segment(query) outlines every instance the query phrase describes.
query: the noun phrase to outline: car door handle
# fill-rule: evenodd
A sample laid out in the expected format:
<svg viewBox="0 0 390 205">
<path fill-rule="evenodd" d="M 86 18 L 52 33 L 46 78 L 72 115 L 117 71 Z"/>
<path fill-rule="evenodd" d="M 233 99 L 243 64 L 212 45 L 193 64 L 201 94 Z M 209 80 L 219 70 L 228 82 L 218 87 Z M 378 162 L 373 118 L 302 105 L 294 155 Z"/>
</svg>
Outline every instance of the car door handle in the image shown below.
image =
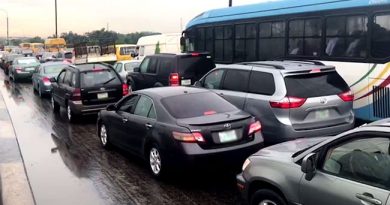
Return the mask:
<svg viewBox="0 0 390 205">
<path fill-rule="evenodd" d="M 122 122 L 125 123 L 129 122 L 128 121 L 128 119 L 126 118 L 122 118 Z"/>
<path fill-rule="evenodd" d="M 145 127 L 148 129 L 150 129 L 154 126 L 148 123 L 144 125 L 146 126 Z"/>
<path fill-rule="evenodd" d="M 362 193 L 364 194 L 356 194 L 356 198 L 357 198 L 363 201 L 364 202 L 365 202 L 375 205 L 382 205 L 382 202 L 379 200 L 375 198 L 374 197 L 372 194 L 366 193 Z"/>
</svg>

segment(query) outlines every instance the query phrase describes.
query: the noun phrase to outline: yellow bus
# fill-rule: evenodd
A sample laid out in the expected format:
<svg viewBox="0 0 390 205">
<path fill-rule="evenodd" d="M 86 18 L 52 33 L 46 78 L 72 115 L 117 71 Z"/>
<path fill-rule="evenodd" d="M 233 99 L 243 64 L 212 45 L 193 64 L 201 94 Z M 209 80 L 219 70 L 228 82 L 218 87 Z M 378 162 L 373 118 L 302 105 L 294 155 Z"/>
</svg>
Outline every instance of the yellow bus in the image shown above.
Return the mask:
<svg viewBox="0 0 390 205">
<path fill-rule="evenodd" d="M 31 47 L 31 43 L 20 43 L 19 45 L 21 49 L 30 49 Z"/>
<path fill-rule="evenodd" d="M 50 38 L 48 39 L 45 40 L 44 48 L 45 46 L 45 51 L 50 52 L 56 52 L 63 51 L 66 47 L 66 43 L 64 38 Z"/>
<path fill-rule="evenodd" d="M 118 44 L 120 45 L 115 45 L 116 49 L 116 53 L 117 61 L 130 60 L 132 59 L 131 54 L 131 53 L 135 53 L 136 49 L 136 45 L 132 44 Z"/>
<path fill-rule="evenodd" d="M 44 48 L 44 44 L 42 43 L 31 43 L 30 46 L 34 54 L 35 53 L 36 53 L 40 51 Z"/>
</svg>

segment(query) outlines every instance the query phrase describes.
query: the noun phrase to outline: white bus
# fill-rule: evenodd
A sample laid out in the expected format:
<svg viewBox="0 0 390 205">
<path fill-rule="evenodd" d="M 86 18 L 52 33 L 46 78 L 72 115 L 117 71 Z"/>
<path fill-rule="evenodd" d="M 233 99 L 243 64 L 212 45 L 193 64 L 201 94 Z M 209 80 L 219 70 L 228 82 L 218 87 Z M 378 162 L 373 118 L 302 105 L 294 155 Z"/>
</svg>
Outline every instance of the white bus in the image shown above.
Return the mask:
<svg viewBox="0 0 390 205">
<path fill-rule="evenodd" d="M 217 63 L 234 63 L 238 62 L 280 59 L 304 59 L 321 61 L 325 64 L 336 66 L 337 71 L 342 75 L 355 94 L 354 109 L 357 118 L 370 121 L 390 117 L 390 0 L 281 0 L 271 2 L 207 11 L 199 15 L 189 22 L 183 34 L 184 52 L 200 52 L 207 51 L 211 53 Z"/>
<path fill-rule="evenodd" d="M 158 51 L 159 49 L 159 53 L 179 53 L 181 52 L 180 45 L 180 40 L 181 34 L 179 33 L 169 33 L 165 34 L 160 34 L 156 35 L 146 36 L 140 38 L 137 43 L 138 51 L 138 56 L 135 58 L 138 60 L 143 60 L 144 56 L 155 54 L 157 49 Z"/>
</svg>

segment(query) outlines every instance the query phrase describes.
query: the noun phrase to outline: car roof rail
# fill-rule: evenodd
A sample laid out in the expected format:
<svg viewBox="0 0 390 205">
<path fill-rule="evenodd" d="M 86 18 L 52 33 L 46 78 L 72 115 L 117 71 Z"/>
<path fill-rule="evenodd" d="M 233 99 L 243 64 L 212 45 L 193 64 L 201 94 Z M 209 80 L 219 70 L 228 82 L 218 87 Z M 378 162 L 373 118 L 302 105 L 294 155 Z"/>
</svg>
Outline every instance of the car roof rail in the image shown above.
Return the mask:
<svg viewBox="0 0 390 205">
<path fill-rule="evenodd" d="M 292 62 L 303 63 L 315 65 L 323 66 L 326 64 L 321 63 L 323 62 L 312 60 L 308 60 L 292 59 L 274 59 L 274 61 Z"/>
<path fill-rule="evenodd" d="M 260 66 L 265 66 L 272 67 L 278 69 L 283 70 L 286 68 L 280 65 L 276 65 L 267 63 L 255 62 L 244 62 L 242 63 L 238 63 L 241 65 L 245 65 Z"/>
</svg>

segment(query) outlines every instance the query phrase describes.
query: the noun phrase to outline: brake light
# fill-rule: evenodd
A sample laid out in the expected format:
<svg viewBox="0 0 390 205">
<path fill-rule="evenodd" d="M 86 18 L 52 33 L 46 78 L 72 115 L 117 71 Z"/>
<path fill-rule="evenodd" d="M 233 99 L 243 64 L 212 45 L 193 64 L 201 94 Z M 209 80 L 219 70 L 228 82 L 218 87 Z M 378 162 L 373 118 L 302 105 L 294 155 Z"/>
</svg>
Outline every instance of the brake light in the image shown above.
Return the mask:
<svg viewBox="0 0 390 205">
<path fill-rule="evenodd" d="M 128 85 L 124 83 L 125 84 L 122 84 L 123 97 L 124 96 L 125 96 L 129 94 L 129 89 Z"/>
<path fill-rule="evenodd" d="M 44 85 L 51 85 L 50 79 L 47 77 L 43 77 L 42 82 L 43 80 Z"/>
<path fill-rule="evenodd" d="M 309 72 L 312 73 L 320 73 L 321 71 L 321 69 L 317 68 L 319 69 L 313 69 Z"/>
<path fill-rule="evenodd" d="M 18 73 L 22 71 L 22 68 L 20 67 L 15 67 L 15 71 Z"/>
<path fill-rule="evenodd" d="M 172 133 L 174 138 L 179 141 L 191 143 L 198 142 L 205 142 L 205 140 L 202 135 L 202 134 L 198 132 L 188 133 L 174 132 Z"/>
<path fill-rule="evenodd" d="M 262 127 L 260 122 L 258 121 L 255 122 L 250 125 L 248 135 L 252 135 L 253 134 L 261 131 Z"/>
<path fill-rule="evenodd" d="M 179 74 L 177 73 L 171 73 L 169 77 L 169 85 L 172 86 L 177 86 L 181 85 L 179 83 Z"/>
<path fill-rule="evenodd" d="M 214 111 L 210 110 L 212 111 L 207 111 L 203 113 L 206 117 L 208 115 L 212 115 L 216 114 L 216 111 Z"/>
<path fill-rule="evenodd" d="M 348 91 L 343 93 L 342 93 L 338 95 L 343 101 L 348 102 L 353 101 L 354 99 L 354 95 L 352 91 Z"/>
<path fill-rule="evenodd" d="M 200 53 L 191 53 L 191 56 L 197 57 L 195 56 L 200 56 Z"/>
<path fill-rule="evenodd" d="M 80 88 L 75 88 L 72 94 L 71 100 L 74 101 L 81 101 L 81 92 Z"/>
<path fill-rule="evenodd" d="M 284 97 L 282 100 L 278 101 L 270 101 L 270 103 L 271 107 L 276 108 L 287 109 L 294 108 L 298 108 L 302 106 L 306 101 L 306 98 L 290 97 Z"/>
</svg>

